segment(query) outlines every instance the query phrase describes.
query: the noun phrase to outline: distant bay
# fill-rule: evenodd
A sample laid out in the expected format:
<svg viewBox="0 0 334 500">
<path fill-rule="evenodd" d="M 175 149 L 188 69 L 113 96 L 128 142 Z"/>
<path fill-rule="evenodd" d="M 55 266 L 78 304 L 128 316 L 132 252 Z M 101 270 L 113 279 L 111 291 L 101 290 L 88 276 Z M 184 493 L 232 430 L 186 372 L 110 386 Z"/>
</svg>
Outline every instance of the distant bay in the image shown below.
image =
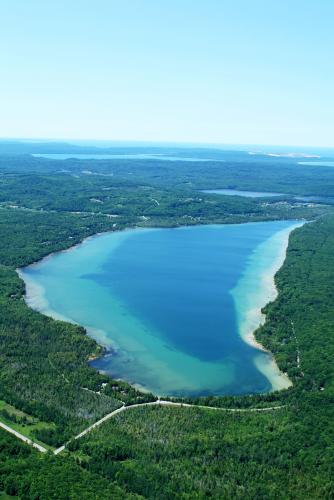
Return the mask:
<svg viewBox="0 0 334 500">
<path fill-rule="evenodd" d="M 273 276 L 283 262 L 290 231 L 302 223 L 295 221 L 276 221 L 244 224 L 196 226 L 173 229 L 137 229 L 98 235 L 67 251 L 58 253 L 22 270 L 21 275 L 26 282 L 27 302 L 33 308 L 56 318 L 71 320 L 86 327 L 90 335 L 109 349 L 109 354 L 92 363 L 96 368 L 160 395 L 191 395 L 260 393 L 289 386 L 290 382 L 278 369 L 271 355 L 260 349 L 253 340 L 252 332 L 263 319 L 260 309 L 269 301 L 275 298 Z"/>
<path fill-rule="evenodd" d="M 208 159 L 196 157 L 176 156 L 170 156 L 165 154 L 159 153 L 153 154 L 155 153 L 119 154 L 91 154 L 69 153 L 53 153 L 45 154 L 34 154 L 31 156 L 46 158 L 56 160 L 78 159 L 83 160 L 113 160 L 117 159 L 128 160 L 156 160 L 173 161 L 196 162 L 201 162 L 214 161 L 223 162 L 226 160 L 218 159 Z"/>
</svg>

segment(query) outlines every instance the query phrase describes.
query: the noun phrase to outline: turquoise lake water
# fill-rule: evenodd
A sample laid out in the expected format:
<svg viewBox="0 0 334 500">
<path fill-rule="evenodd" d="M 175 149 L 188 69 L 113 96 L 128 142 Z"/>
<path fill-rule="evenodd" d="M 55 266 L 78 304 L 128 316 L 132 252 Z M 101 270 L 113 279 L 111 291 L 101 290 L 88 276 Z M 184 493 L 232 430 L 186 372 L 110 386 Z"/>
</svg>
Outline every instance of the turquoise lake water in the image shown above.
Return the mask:
<svg viewBox="0 0 334 500">
<path fill-rule="evenodd" d="M 300 223 L 293 221 L 275 221 L 233 225 L 215 225 L 186 227 L 175 229 L 141 229 L 103 234 L 89 239 L 68 251 L 53 255 L 20 271 L 26 283 L 28 305 L 51 316 L 70 320 L 85 326 L 90 335 L 109 349 L 109 354 L 93 363 L 96 368 L 160 395 L 242 394 L 268 391 L 289 386 L 289 382 L 278 370 L 270 354 L 262 351 L 252 345 L 252 332 L 261 320 L 260 308 L 275 297 L 273 275 L 283 263 L 289 232 Z"/>
</svg>

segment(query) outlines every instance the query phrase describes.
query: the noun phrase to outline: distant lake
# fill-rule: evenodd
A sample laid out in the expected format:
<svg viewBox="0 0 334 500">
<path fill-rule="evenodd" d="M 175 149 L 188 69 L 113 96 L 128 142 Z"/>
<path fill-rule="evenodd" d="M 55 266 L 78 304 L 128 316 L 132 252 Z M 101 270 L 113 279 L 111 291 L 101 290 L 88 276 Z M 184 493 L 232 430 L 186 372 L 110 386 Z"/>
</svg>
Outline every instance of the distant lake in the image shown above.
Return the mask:
<svg viewBox="0 0 334 500">
<path fill-rule="evenodd" d="M 268 192 L 248 191 L 229 189 L 210 189 L 208 190 L 202 190 L 202 192 L 212 194 L 217 194 L 235 196 L 251 197 L 252 198 L 265 197 L 284 196 L 284 193 Z"/>
<path fill-rule="evenodd" d="M 318 195 L 299 196 L 291 194 L 278 193 L 274 192 L 268 192 L 248 191 L 229 189 L 214 189 L 212 190 L 201 190 L 201 192 L 211 194 L 215 194 L 233 196 L 239 196 L 252 198 L 269 197 L 274 197 L 283 196 L 292 198 L 298 201 L 314 203 L 334 204 L 334 197 L 328 196 L 316 196 Z"/>
<path fill-rule="evenodd" d="M 91 336 L 111 350 L 106 356 L 91 363 L 98 369 L 160 395 L 191 395 L 260 393 L 289 386 L 289 382 L 278 370 L 271 356 L 255 347 L 251 333 L 263 319 L 260 310 L 267 302 L 274 299 L 273 275 L 282 264 L 290 231 L 301 223 L 294 221 L 277 221 L 232 225 L 216 225 L 185 227 L 174 229 L 141 229 L 103 234 L 89 239 L 70 250 L 55 254 L 21 271 L 26 284 L 28 305 L 55 318 L 67 319 L 85 326 Z"/>
<path fill-rule="evenodd" d="M 33 154 L 32 156 L 36 157 L 40 157 L 57 160 L 75 159 L 88 160 L 92 159 L 97 160 L 119 159 L 128 160 L 142 160 L 144 159 L 155 160 L 176 161 L 195 162 L 218 161 L 223 162 L 224 160 L 196 158 L 197 157 L 170 156 L 165 155 L 161 154 L 70 154 L 62 154 L 58 153 L 56 154 Z"/>
<path fill-rule="evenodd" d="M 334 161 L 304 161 L 302 162 L 298 162 L 299 165 L 318 166 L 323 166 L 334 167 Z"/>
<path fill-rule="evenodd" d="M 320 202 L 318 203 L 333 204 L 334 202 L 334 197 L 328 196 L 313 196 L 309 195 L 311 196 L 294 196 L 294 199 L 305 202 L 316 203 Z"/>
</svg>

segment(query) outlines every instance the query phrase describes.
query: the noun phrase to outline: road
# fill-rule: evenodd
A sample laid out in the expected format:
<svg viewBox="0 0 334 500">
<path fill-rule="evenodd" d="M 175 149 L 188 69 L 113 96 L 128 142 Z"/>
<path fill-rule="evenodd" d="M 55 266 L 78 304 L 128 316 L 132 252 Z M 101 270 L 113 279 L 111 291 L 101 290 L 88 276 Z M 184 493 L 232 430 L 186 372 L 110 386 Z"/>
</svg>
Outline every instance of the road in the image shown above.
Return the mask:
<svg viewBox="0 0 334 500">
<path fill-rule="evenodd" d="M 217 410 L 229 412 L 256 412 L 271 411 L 281 409 L 285 407 L 285 405 L 276 406 L 261 408 L 246 408 L 242 409 L 234 408 L 225 408 L 213 407 L 201 405 L 194 405 L 186 403 L 181 403 L 162 400 L 158 399 L 157 401 L 152 402 L 135 404 L 127 406 L 123 405 L 123 406 L 106 415 L 102 418 L 93 424 L 88 427 L 83 431 L 77 435 L 72 439 L 76 440 L 79 439 L 106 421 L 118 414 L 125 411 L 146 406 L 162 406 L 185 407 L 197 408 L 213 410 Z M 62 452 L 66 447 L 66 443 L 54 451 L 54 454 L 57 455 Z"/>
<path fill-rule="evenodd" d="M 1 422 L 0 423 L 0 427 L 8 432 L 12 434 L 21 440 L 37 449 L 41 452 L 44 453 L 48 451 L 47 449 L 40 445 L 34 442 L 30 439 L 7 425 Z"/>
<path fill-rule="evenodd" d="M 299 369 L 302 377 L 304 377 L 304 373 L 301 368 L 301 357 L 300 353 L 299 344 L 296 334 L 293 321 L 291 319 L 291 323 L 293 335 L 295 340 L 296 350 L 296 360 L 297 366 Z"/>
<path fill-rule="evenodd" d="M 196 405 L 185 403 L 173 402 L 159 399 L 153 402 L 141 403 L 126 406 L 123 402 L 123 406 L 106 415 L 84 430 L 73 438 L 75 440 L 79 439 L 101 425 L 103 423 L 118 414 L 122 412 L 137 408 L 148 406 L 158 406 L 181 407 L 199 408 L 204 409 L 229 412 L 261 412 L 278 410 L 286 407 L 286 405 L 258 408 L 231 408 L 215 407 L 200 405 Z M 44 447 L 25 436 L 4 423 L 0 422 L 0 427 L 43 453 L 49 451 Z M 65 444 L 53 451 L 56 456 L 63 451 L 64 451 L 68 443 Z"/>
</svg>

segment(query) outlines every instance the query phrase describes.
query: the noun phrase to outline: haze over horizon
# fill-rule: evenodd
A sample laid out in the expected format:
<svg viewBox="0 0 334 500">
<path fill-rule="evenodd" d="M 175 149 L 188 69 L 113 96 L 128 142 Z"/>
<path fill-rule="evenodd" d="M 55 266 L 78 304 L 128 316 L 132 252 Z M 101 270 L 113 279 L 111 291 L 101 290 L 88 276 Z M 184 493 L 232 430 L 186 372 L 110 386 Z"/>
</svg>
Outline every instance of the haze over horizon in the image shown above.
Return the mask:
<svg viewBox="0 0 334 500">
<path fill-rule="evenodd" d="M 49 143 L 98 148 L 102 150 L 108 148 L 135 148 L 153 148 L 199 149 L 215 149 L 225 151 L 243 151 L 251 153 L 267 153 L 304 154 L 302 153 L 313 155 L 321 154 L 333 156 L 334 152 L 334 146 L 318 146 L 310 144 L 306 145 L 272 144 L 237 144 L 190 142 L 168 141 L 130 140 L 122 139 L 124 140 L 91 139 L 60 138 L 20 137 L 0 137 L 0 143 L 24 143 L 37 144 Z"/>
<path fill-rule="evenodd" d="M 216 145 L 265 145 L 334 147 L 332 117 L 334 113 L 334 70 L 330 62 L 334 47 L 332 24 L 334 5 L 330 0 L 315 3 L 310 0 L 283 1 L 278 4 L 272 2 L 237 0 L 233 4 L 224 0 L 210 0 L 204 3 L 172 0 L 167 3 L 150 0 L 116 1 L 99 0 L 93 4 L 85 0 L 68 3 L 62 0 L 56 4 L 35 0 L 25 4 L 15 0 L 2 2 L 0 8 L 2 23 L 0 41 L 3 48 L 0 69 L 0 86 L 1 106 L 0 137 L 40 139 L 61 138 L 66 141 L 99 140 L 114 142 L 184 143 Z"/>
</svg>

